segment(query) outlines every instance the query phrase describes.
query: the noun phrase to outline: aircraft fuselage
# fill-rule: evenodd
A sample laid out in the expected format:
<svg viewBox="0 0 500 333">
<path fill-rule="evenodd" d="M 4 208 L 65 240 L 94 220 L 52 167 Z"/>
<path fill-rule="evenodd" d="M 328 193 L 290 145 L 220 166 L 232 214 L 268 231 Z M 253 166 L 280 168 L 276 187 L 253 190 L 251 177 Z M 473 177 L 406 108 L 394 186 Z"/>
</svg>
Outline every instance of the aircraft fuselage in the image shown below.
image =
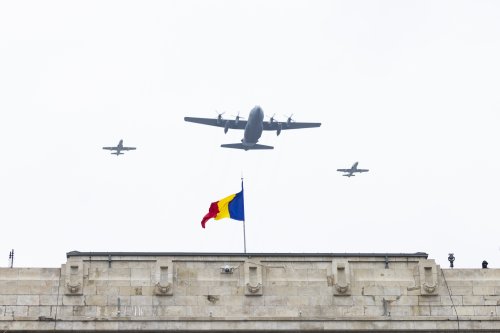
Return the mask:
<svg viewBox="0 0 500 333">
<path fill-rule="evenodd" d="M 243 145 L 250 147 L 255 145 L 261 137 L 263 130 L 263 123 L 264 115 L 263 111 L 260 106 L 255 106 L 250 112 L 249 116 L 244 132 L 244 136 L 242 140 Z"/>
<path fill-rule="evenodd" d="M 117 144 L 116 155 L 118 155 L 122 154 L 121 151 L 123 148 L 123 140 L 122 138 L 119 142 L 118 146 Z"/>
</svg>

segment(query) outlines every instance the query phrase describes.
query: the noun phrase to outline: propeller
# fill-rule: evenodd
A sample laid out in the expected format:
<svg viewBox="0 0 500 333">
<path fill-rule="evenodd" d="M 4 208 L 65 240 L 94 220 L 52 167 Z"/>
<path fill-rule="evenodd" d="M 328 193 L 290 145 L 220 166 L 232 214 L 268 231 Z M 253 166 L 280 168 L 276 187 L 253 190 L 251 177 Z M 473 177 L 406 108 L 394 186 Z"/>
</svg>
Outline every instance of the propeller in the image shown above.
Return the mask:
<svg viewBox="0 0 500 333">
<path fill-rule="evenodd" d="M 272 124 L 276 122 L 275 115 L 274 113 L 270 118 L 269 116 L 269 120 L 270 124 Z"/>
<path fill-rule="evenodd" d="M 293 118 L 292 120 L 293 114 L 292 114 L 288 116 L 286 114 L 285 117 L 287 117 L 287 122 L 286 120 L 287 126 L 290 125 L 291 122 L 294 122 Z"/>
<path fill-rule="evenodd" d="M 235 125 L 237 125 L 240 119 L 245 119 L 244 117 L 240 116 L 240 115 L 239 111 L 237 115 L 233 115 L 231 116 L 235 117 Z"/>
<path fill-rule="evenodd" d="M 270 117 L 269 118 L 269 127 L 273 129 L 276 129 L 276 133 L 278 137 L 279 136 L 282 130 L 282 125 L 283 123 L 276 120 L 275 118 L 275 114 L 274 114 Z"/>
<path fill-rule="evenodd" d="M 234 119 L 246 119 L 244 117 L 240 116 L 240 112 L 239 111 L 237 115 L 231 115 L 236 118 Z"/>
<path fill-rule="evenodd" d="M 222 120 L 222 116 L 223 114 L 224 116 L 225 112 L 220 113 L 216 111 L 214 112 L 216 112 L 218 116 L 217 117 L 217 123 L 220 123 Z"/>
</svg>

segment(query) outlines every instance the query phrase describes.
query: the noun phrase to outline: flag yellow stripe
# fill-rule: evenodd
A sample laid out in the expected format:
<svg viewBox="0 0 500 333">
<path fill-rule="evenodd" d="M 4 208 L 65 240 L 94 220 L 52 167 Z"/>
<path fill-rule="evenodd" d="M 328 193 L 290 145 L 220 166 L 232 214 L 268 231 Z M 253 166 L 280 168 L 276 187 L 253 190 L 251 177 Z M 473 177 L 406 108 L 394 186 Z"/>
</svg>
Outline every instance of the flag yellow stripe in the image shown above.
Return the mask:
<svg viewBox="0 0 500 333">
<path fill-rule="evenodd" d="M 229 196 L 218 201 L 217 205 L 218 203 L 219 212 L 214 219 L 217 220 L 224 218 L 228 218 L 230 217 L 229 208 L 229 204 L 233 199 L 236 195 L 237 194 L 233 194 Z"/>
</svg>

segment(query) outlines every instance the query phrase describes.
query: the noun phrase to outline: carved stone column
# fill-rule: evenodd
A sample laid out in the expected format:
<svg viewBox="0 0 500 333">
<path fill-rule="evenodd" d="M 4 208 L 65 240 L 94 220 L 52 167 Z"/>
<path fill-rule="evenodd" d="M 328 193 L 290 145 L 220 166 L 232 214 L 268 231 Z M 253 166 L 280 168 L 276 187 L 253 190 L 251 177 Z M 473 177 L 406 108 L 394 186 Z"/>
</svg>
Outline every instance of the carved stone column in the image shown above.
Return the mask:
<svg viewBox="0 0 500 333">
<path fill-rule="evenodd" d="M 420 260 L 418 265 L 420 281 L 421 293 L 423 295 L 438 295 L 438 275 L 437 273 L 439 266 L 437 266 L 434 260 L 425 259 L 427 260 Z"/>
<path fill-rule="evenodd" d="M 263 295 L 263 287 L 262 270 L 262 266 L 260 261 L 256 261 L 251 259 L 247 259 L 244 264 L 245 288 L 245 295 L 250 296 L 259 296 Z"/>
<path fill-rule="evenodd" d="M 350 269 L 348 260 L 332 260 L 332 270 L 331 283 L 334 288 L 334 295 L 338 296 L 345 295 L 351 295 L 351 288 Z"/>
<path fill-rule="evenodd" d="M 155 272 L 155 277 L 154 281 L 155 285 L 154 291 L 154 295 L 159 296 L 169 296 L 173 295 L 173 264 L 171 259 L 158 259 L 156 263 Z"/>
<path fill-rule="evenodd" d="M 83 295 L 83 261 L 81 257 L 72 257 L 68 259 L 68 260 L 65 266 L 65 295 Z"/>
</svg>

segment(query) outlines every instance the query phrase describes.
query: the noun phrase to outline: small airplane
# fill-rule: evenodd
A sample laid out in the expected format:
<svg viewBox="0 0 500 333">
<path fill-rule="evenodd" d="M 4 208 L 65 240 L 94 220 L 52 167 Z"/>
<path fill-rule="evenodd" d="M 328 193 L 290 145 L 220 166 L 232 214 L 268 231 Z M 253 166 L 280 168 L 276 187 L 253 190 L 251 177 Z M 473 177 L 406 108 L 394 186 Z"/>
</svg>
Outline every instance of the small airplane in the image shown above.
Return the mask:
<svg viewBox="0 0 500 333">
<path fill-rule="evenodd" d="M 227 133 L 229 129 L 235 129 L 244 130 L 244 136 L 240 143 L 228 144 L 222 144 L 221 147 L 225 148 L 244 149 L 245 151 L 249 150 L 264 149 L 274 149 L 274 147 L 260 144 L 257 144 L 261 136 L 263 131 L 276 131 L 277 136 L 279 136 L 282 130 L 320 127 L 322 123 L 315 123 L 295 122 L 292 118 L 292 116 L 288 116 L 286 122 L 281 122 L 276 120 L 273 115 L 268 121 L 264 121 L 264 114 L 262 108 L 259 106 L 255 106 L 249 113 L 248 121 L 242 120 L 238 113 L 234 120 L 227 120 L 222 118 L 223 113 L 220 113 L 216 119 L 212 118 L 205 118 L 185 117 L 184 121 L 225 128 L 223 133 Z"/>
<path fill-rule="evenodd" d="M 120 152 L 123 151 L 135 150 L 137 148 L 135 147 L 124 147 L 123 144 L 123 140 L 120 140 L 117 146 L 115 147 L 103 147 L 104 150 L 111 150 L 116 152 L 111 152 L 111 154 L 119 155 L 123 155 L 124 153 Z"/>
<path fill-rule="evenodd" d="M 355 176 L 354 173 L 360 173 L 367 172 L 370 170 L 368 169 L 359 169 L 357 168 L 358 164 L 358 162 L 355 162 L 350 169 L 337 169 L 337 171 L 347 173 L 342 175 L 343 176 L 350 177 Z"/>
</svg>

